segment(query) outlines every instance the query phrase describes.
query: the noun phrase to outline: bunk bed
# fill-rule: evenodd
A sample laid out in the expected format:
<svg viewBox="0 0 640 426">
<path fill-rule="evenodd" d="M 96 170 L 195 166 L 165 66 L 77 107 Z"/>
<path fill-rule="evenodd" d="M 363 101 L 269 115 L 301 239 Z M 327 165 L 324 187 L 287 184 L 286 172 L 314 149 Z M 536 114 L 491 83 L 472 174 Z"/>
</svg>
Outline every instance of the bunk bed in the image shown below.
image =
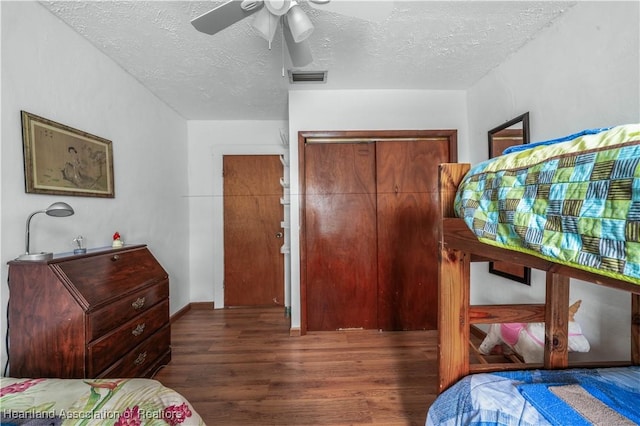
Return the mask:
<svg viewBox="0 0 640 426">
<path fill-rule="evenodd" d="M 579 424 L 589 417 L 579 405 L 572 405 L 578 396 L 558 396 L 569 389 L 576 391 L 593 411 L 622 417 L 606 417 L 608 424 L 640 423 L 637 401 L 640 396 L 640 235 L 636 231 L 640 225 L 640 123 L 580 133 L 560 139 L 530 145 L 472 167 L 468 164 L 442 164 L 439 171 L 440 217 L 438 384 L 440 394 L 427 413 L 427 424 Z M 631 300 L 631 350 L 629 362 L 577 368 L 568 363 L 568 321 L 570 277 L 629 292 Z M 470 305 L 470 263 L 476 261 L 504 261 L 544 271 L 546 275 L 546 291 L 544 304 Z M 471 325 L 513 322 L 545 322 L 544 362 L 539 364 L 488 363 L 472 355 Z"/>
</svg>

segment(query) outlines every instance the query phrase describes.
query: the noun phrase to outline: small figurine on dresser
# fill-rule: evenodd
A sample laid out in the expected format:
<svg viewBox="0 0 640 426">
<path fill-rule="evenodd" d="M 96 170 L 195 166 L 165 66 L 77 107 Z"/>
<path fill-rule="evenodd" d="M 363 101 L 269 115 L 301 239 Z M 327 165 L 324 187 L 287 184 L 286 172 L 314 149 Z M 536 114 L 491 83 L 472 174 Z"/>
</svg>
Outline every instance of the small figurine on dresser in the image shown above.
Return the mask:
<svg viewBox="0 0 640 426">
<path fill-rule="evenodd" d="M 114 248 L 118 248 L 123 247 L 124 244 L 119 233 L 119 232 L 116 231 L 113 235 L 113 239 L 112 246 Z"/>
</svg>

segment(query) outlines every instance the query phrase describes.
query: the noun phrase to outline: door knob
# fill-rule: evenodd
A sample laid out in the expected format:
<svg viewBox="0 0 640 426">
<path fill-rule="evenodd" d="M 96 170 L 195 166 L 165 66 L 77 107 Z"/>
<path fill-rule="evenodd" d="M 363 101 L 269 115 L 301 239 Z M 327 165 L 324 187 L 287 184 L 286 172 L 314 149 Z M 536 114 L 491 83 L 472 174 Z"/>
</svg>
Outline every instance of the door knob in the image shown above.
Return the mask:
<svg viewBox="0 0 640 426">
<path fill-rule="evenodd" d="M 276 238 L 282 238 L 283 236 L 283 232 L 277 232 L 275 235 Z"/>
</svg>

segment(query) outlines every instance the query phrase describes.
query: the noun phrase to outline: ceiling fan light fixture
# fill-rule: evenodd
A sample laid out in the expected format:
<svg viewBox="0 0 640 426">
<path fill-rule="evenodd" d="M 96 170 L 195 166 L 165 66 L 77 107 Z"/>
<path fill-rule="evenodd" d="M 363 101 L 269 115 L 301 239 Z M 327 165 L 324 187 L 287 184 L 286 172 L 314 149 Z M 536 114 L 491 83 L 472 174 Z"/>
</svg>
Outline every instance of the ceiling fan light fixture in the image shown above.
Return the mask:
<svg viewBox="0 0 640 426">
<path fill-rule="evenodd" d="M 266 8 L 273 14 L 277 16 L 281 16 L 285 14 L 290 10 L 292 2 L 291 0 L 266 0 L 264 3 Z"/>
<path fill-rule="evenodd" d="M 289 10 L 287 14 L 287 20 L 293 39 L 297 44 L 307 39 L 314 29 L 314 27 L 310 20 L 304 11 L 294 2 Z"/>
<path fill-rule="evenodd" d="M 283 19 L 283 34 L 291 62 L 294 67 L 303 67 L 308 65 L 313 62 L 313 58 L 311 52 L 308 41 L 297 43 L 294 41 L 288 24 L 287 19 Z"/>
<path fill-rule="evenodd" d="M 252 23 L 253 28 L 257 30 L 261 36 L 266 40 L 271 43 L 273 40 L 278 24 L 280 17 L 272 14 L 266 8 L 262 8 L 261 10 L 257 12 L 255 17 Z"/>
</svg>

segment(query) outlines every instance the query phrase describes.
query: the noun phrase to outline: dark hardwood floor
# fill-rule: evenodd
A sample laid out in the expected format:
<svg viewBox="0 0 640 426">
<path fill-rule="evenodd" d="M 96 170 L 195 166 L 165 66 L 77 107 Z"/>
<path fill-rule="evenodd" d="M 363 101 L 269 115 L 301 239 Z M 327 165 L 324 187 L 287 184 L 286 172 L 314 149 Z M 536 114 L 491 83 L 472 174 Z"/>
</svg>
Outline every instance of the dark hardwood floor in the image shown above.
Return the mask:
<svg viewBox="0 0 640 426">
<path fill-rule="evenodd" d="M 269 308 L 191 309 L 172 324 L 172 362 L 156 374 L 156 379 L 184 395 L 208 425 L 424 425 L 428 407 L 436 397 L 437 379 L 436 331 L 382 332 L 371 330 L 314 332 L 298 337 L 289 337 L 289 322 L 282 307 Z"/>
</svg>

